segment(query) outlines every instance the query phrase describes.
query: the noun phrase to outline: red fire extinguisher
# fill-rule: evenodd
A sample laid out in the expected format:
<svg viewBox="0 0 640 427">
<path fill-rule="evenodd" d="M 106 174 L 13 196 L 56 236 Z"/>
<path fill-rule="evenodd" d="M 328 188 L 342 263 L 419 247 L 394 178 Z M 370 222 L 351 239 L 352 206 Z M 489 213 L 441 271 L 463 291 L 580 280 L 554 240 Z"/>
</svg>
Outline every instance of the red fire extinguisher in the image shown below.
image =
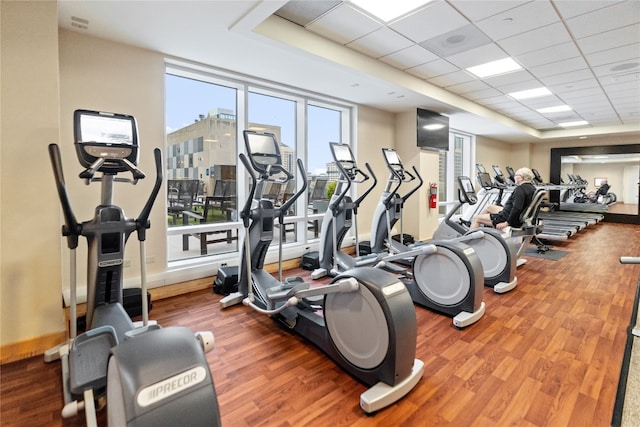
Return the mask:
<svg viewBox="0 0 640 427">
<path fill-rule="evenodd" d="M 437 207 L 438 199 L 437 201 L 438 188 L 437 183 L 430 183 L 429 194 L 429 208 L 432 209 L 438 208 Z"/>
</svg>

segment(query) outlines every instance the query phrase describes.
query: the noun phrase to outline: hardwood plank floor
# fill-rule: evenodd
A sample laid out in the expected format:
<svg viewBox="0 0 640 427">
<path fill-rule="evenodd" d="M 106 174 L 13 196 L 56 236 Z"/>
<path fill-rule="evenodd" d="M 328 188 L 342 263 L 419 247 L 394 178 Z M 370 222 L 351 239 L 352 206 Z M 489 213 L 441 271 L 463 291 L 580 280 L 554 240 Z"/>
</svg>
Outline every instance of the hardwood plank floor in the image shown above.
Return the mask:
<svg viewBox="0 0 640 427">
<path fill-rule="evenodd" d="M 624 224 L 599 224 L 554 247 L 569 253 L 557 261 L 532 258 L 518 270 L 518 287 L 510 293 L 499 295 L 485 287 L 486 314 L 479 322 L 463 330 L 456 330 L 448 317 L 417 307 L 418 331 L 416 356 L 425 362 L 425 374 L 416 388 L 401 401 L 372 416 L 365 415 L 358 406 L 359 396 L 366 388 L 341 370 L 312 345 L 280 328 L 270 319 L 241 306 L 222 311 L 218 304 L 221 297 L 207 290 L 155 302 L 151 316 L 163 325 L 184 325 L 196 330 L 214 330 L 217 348 L 207 356 L 214 378 L 224 426 L 508 426 L 610 426 L 625 343 L 640 266 L 618 264 L 620 255 L 640 255 L 640 226 Z M 83 424 L 83 419 L 61 420 L 60 363 L 46 364 L 38 357 L 1 366 L 0 423 L 4 426 L 71 426 Z M 289 274 L 309 275 L 300 269 Z"/>
</svg>

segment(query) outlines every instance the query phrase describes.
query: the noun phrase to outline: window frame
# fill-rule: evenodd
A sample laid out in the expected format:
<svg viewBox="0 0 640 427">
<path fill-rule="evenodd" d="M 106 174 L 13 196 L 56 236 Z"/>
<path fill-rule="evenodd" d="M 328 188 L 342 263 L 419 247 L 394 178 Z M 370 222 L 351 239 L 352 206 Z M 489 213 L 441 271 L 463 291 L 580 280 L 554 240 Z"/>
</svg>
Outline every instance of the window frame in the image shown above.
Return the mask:
<svg viewBox="0 0 640 427">
<path fill-rule="evenodd" d="M 343 101 L 252 77 L 236 75 L 229 71 L 168 59 L 165 62 L 165 75 L 170 74 L 199 81 L 234 88 L 236 92 L 236 154 L 246 153 L 241 129 L 248 129 L 249 92 L 295 101 L 295 107 L 295 158 L 302 160 L 308 175 L 308 160 L 307 109 L 309 105 L 340 111 L 340 140 L 353 146 L 355 154 L 354 140 L 357 106 Z M 296 240 L 282 244 L 286 247 L 293 250 L 309 251 L 309 244 L 318 244 L 320 238 L 310 237 L 307 231 L 307 222 L 317 218 L 321 218 L 321 214 L 311 214 L 307 213 L 306 197 L 300 197 L 296 202 L 296 215 L 285 217 L 285 223 L 296 223 Z M 186 226 L 166 227 L 167 237 L 192 232 L 217 231 L 226 230 L 232 227 L 237 233 L 239 246 L 245 235 L 241 220 L 237 217 L 236 221 Z M 167 269 L 182 268 L 187 265 L 197 265 L 230 259 L 237 255 L 237 251 L 195 256 L 170 260 L 168 243 L 167 246 Z M 248 174 L 240 172 L 243 168 L 238 159 L 236 161 L 237 201 L 238 209 L 245 203 Z M 269 248 L 268 257 L 277 251 L 277 244 Z M 165 140 L 164 153 L 166 157 L 167 145 L 165 132 Z M 299 179 L 298 172 L 295 180 Z"/>
</svg>

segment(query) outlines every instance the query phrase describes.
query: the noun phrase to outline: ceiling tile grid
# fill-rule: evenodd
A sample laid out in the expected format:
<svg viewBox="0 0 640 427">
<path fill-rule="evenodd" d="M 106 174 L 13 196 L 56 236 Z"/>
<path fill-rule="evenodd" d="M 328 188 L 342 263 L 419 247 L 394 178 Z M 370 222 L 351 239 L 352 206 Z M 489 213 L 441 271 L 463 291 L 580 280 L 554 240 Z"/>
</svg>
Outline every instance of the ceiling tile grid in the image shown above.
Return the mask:
<svg viewBox="0 0 640 427">
<path fill-rule="evenodd" d="M 615 125 L 638 121 L 640 113 L 640 0 L 615 1 L 536 0 L 524 1 L 456 0 L 434 0 L 386 24 L 347 0 L 341 2 L 305 1 L 289 1 L 276 14 L 322 36 L 510 117 L 536 129 L 543 130 L 558 128 L 563 119 L 588 121 L 590 126 Z M 465 68 L 512 56 L 523 70 L 481 80 L 467 72 Z M 545 86 L 552 91 L 553 95 L 526 101 L 514 101 L 508 93 Z M 542 115 L 535 109 L 568 104 L 573 111 Z M 299 11 L 306 6 L 314 6 L 312 14 Z"/>
</svg>

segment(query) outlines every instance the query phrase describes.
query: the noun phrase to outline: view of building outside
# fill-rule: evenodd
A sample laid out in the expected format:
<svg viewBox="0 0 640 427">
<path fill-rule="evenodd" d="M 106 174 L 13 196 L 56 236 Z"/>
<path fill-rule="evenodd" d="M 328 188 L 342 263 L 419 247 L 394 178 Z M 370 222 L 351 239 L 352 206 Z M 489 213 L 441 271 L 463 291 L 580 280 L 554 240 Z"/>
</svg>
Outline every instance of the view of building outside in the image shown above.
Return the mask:
<svg viewBox="0 0 640 427">
<path fill-rule="evenodd" d="M 312 102 L 296 95 L 249 90 L 247 86 L 203 76 L 202 80 L 169 73 L 166 76 L 166 139 L 165 163 L 167 186 L 168 227 L 212 225 L 189 234 L 178 230 L 169 233 L 169 261 L 191 257 L 198 246 L 196 238 L 202 245 L 200 255 L 233 251 L 237 248 L 235 241 L 238 231 L 238 210 L 245 202 L 247 189 L 238 188 L 238 177 L 247 176 L 237 156 L 244 126 L 237 125 L 246 121 L 250 130 L 273 133 L 279 143 L 283 166 L 296 178 L 285 185 L 270 183 L 265 187 L 264 196 L 273 200 L 276 205 L 280 204 L 300 188 L 297 161 L 302 152 L 308 186 L 306 212 L 297 212 L 304 204 L 295 203 L 286 215 L 308 217 L 304 224 L 314 224 L 306 228 L 300 218 L 286 226 L 287 234 L 293 232 L 293 239 L 299 241 L 301 231 L 308 228 L 307 239 L 317 238 L 321 214 L 326 208 L 328 182 L 339 177 L 328 146 L 329 142 L 342 142 L 343 127 L 348 128 L 348 109 Z M 208 243 L 208 234 L 227 236 L 221 240 L 228 245 L 220 250 Z M 246 117 L 238 117 L 237 103 L 244 102 L 238 95 L 238 90 L 246 90 L 246 104 L 240 110 L 246 112 Z"/>
</svg>

